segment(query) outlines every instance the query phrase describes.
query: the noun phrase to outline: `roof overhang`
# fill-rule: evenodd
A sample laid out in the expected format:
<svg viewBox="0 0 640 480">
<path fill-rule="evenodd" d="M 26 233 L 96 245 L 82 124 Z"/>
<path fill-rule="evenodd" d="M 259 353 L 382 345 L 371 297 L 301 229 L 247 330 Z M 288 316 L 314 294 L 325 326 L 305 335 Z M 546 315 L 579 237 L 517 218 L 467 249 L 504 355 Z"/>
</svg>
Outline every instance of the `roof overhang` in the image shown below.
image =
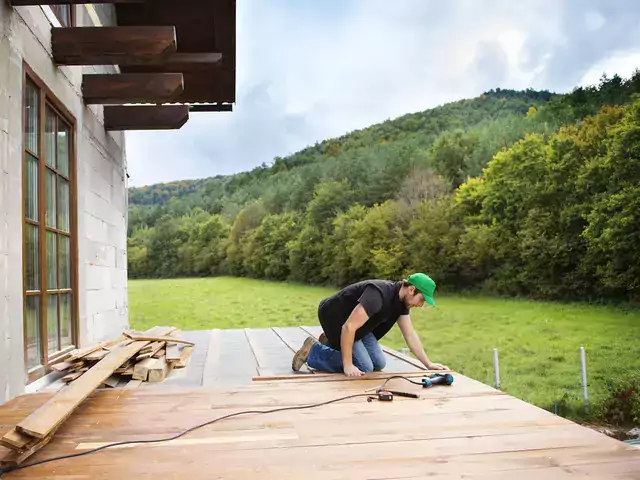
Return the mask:
<svg viewBox="0 0 640 480">
<path fill-rule="evenodd" d="M 179 128 L 187 121 L 189 111 L 230 112 L 236 99 L 236 0 L 101 0 L 94 2 L 87 0 L 11 0 L 12 6 L 105 3 L 115 4 L 117 26 L 103 27 L 52 27 L 52 49 L 54 61 L 59 65 L 116 65 L 118 74 L 83 74 L 83 94 L 86 104 L 104 104 L 105 128 L 112 130 Z"/>
</svg>

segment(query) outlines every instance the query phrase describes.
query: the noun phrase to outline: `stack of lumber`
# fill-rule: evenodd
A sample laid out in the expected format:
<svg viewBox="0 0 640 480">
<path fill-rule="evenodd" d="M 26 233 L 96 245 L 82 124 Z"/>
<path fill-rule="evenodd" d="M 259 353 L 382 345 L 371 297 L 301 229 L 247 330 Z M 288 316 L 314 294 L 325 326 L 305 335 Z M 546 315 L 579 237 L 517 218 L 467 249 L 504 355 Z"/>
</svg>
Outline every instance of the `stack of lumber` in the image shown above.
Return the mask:
<svg viewBox="0 0 640 480">
<path fill-rule="evenodd" d="M 134 356 L 130 358 L 121 365 L 106 379 L 102 382 L 102 386 L 115 387 L 131 382 L 136 386 L 143 382 L 162 382 L 172 370 L 187 367 L 194 343 L 179 339 L 180 330 L 170 327 L 166 338 L 150 336 L 146 333 L 125 332 L 121 337 L 72 351 L 65 360 L 52 366 L 55 371 L 63 373 L 62 381 L 68 384 L 74 382 L 115 349 L 129 345 L 135 341 L 148 341 L 149 343 Z"/>
<path fill-rule="evenodd" d="M 115 386 L 123 377 L 130 378 L 130 382 L 162 382 L 174 368 L 184 368 L 188 363 L 194 343 L 178 338 L 179 331 L 175 328 L 157 326 L 144 332 L 125 332 L 118 338 L 73 351 L 55 369 L 65 374 L 63 380 L 68 383 L 43 405 L 0 438 L 0 465 L 7 466 L 19 464 L 47 444 L 61 425 L 84 400 L 96 389 L 102 386 Z"/>
</svg>

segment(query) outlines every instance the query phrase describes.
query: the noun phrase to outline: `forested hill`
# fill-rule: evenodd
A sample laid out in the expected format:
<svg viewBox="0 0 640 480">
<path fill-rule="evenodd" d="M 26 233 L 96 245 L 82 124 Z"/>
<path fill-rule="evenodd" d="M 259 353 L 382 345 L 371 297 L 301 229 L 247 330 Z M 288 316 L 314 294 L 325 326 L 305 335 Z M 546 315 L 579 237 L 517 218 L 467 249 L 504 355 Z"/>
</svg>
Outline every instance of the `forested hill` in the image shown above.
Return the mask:
<svg viewBox="0 0 640 480">
<path fill-rule="evenodd" d="M 497 89 L 486 92 L 477 98 L 462 100 L 424 111 L 405 115 L 361 130 L 354 131 L 340 137 L 325 140 L 286 157 L 277 157 L 251 171 L 229 176 L 221 176 L 204 179 L 176 181 L 129 189 L 129 202 L 133 205 L 162 205 L 173 198 L 178 199 L 195 194 L 200 199 L 202 195 L 232 195 L 253 180 L 262 180 L 283 171 L 290 171 L 300 166 L 322 161 L 327 158 L 334 158 L 342 154 L 359 150 L 366 150 L 391 143 L 426 148 L 443 132 L 459 129 L 483 129 L 499 120 L 503 131 L 499 132 L 496 124 L 490 131 L 503 134 L 502 144 L 506 145 L 521 133 L 516 125 L 511 125 L 511 131 L 504 125 L 518 119 L 522 119 L 531 107 L 538 108 L 555 95 L 547 91 L 521 91 Z"/>
<path fill-rule="evenodd" d="M 340 285 L 366 277 L 400 278 L 415 269 L 430 272 L 443 289 L 482 288 L 491 292 L 553 298 L 633 297 L 640 290 L 640 255 L 633 245 L 640 240 L 640 114 L 640 104 L 633 95 L 640 93 L 640 72 L 628 79 L 603 77 L 598 85 L 576 89 L 567 96 L 535 91 L 491 90 L 476 98 L 458 101 L 419 113 L 414 113 L 322 142 L 248 172 L 193 181 L 183 181 L 130 189 L 129 244 L 129 272 L 131 277 L 160 277 L 227 274 Z"/>
</svg>

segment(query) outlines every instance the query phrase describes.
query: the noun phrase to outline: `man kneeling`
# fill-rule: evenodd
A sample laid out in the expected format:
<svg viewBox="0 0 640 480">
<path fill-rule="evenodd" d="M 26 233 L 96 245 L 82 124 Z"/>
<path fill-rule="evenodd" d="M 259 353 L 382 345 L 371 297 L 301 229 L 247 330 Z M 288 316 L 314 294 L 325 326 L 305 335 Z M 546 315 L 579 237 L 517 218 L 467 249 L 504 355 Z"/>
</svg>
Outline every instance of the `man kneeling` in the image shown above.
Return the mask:
<svg viewBox="0 0 640 480">
<path fill-rule="evenodd" d="M 422 273 L 415 273 L 400 283 L 387 280 L 367 280 L 350 285 L 320 302 L 318 310 L 318 317 L 324 333 L 320 337 L 319 343 L 312 337 L 307 338 L 301 348 L 295 353 L 292 364 L 293 371 L 297 371 L 306 363 L 311 368 L 327 372 L 337 373 L 342 372 L 348 376 L 359 376 L 366 372 L 379 371 L 385 367 L 386 359 L 378 341 L 397 323 L 409 349 L 429 370 L 449 370 L 446 366 L 430 361 L 412 324 L 409 312 L 411 308 L 423 306 L 425 302 L 435 307 L 433 296 L 436 285 L 430 277 Z"/>
</svg>

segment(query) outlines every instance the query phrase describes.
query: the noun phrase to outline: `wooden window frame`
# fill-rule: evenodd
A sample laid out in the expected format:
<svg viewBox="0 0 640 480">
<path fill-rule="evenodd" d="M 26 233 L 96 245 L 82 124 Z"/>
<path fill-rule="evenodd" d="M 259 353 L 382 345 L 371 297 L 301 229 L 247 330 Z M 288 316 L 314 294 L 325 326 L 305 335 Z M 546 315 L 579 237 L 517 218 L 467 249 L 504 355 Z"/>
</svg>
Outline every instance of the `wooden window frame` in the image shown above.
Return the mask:
<svg viewBox="0 0 640 480">
<path fill-rule="evenodd" d="M 31 383 L 52 371 L 51 366 L 62 358 L 78 345 L 79 331 L 78 237 L 77 212 L 77 120 L 27 63 L 23 61 L 22 92 L 21 101 L 22 115 L 22 193 L 23 307 L 23 325 L 24 361 L 27 383 Z M 69 182 L 69 236 L 70 275 L 69 282 L 71 295 L 71 345 L 51 354 L 48 350 L 47 305 L 46 231 L 58 232 L 58 228 L 47 226 L 46 217 L 46 169 L 56 171 L 46 164 L 45 154 L 46 148 L 45 144 L 46 112 L 48 107 L 69 126 L 69 160 L 67 178 Z M 40 316 L 39 320 L 40 332 L 40 365 L 30 370 L 28 365 L 27 306 L 27 297 L 31 295 L 39 295 Z M 38 237 L 39 293 L 27 293 L 27 225 L 37 223 Z M 38 89 L 38 111 L 37 128 L 38 156 L 28 150 L 26 135 L 26 95 L 28 82 Z M 27 152 L 38 159 L 38 196 L 37 200 L 38 222 L 33 222 L 27 218 L 26 194 L 27 190 Z M 60 246 L 57 240 L 57 270 L 59 270 Z M 58 188 L 56 188 L 56 218 L 58 214 L 57 205 Z"/>
</svg>

